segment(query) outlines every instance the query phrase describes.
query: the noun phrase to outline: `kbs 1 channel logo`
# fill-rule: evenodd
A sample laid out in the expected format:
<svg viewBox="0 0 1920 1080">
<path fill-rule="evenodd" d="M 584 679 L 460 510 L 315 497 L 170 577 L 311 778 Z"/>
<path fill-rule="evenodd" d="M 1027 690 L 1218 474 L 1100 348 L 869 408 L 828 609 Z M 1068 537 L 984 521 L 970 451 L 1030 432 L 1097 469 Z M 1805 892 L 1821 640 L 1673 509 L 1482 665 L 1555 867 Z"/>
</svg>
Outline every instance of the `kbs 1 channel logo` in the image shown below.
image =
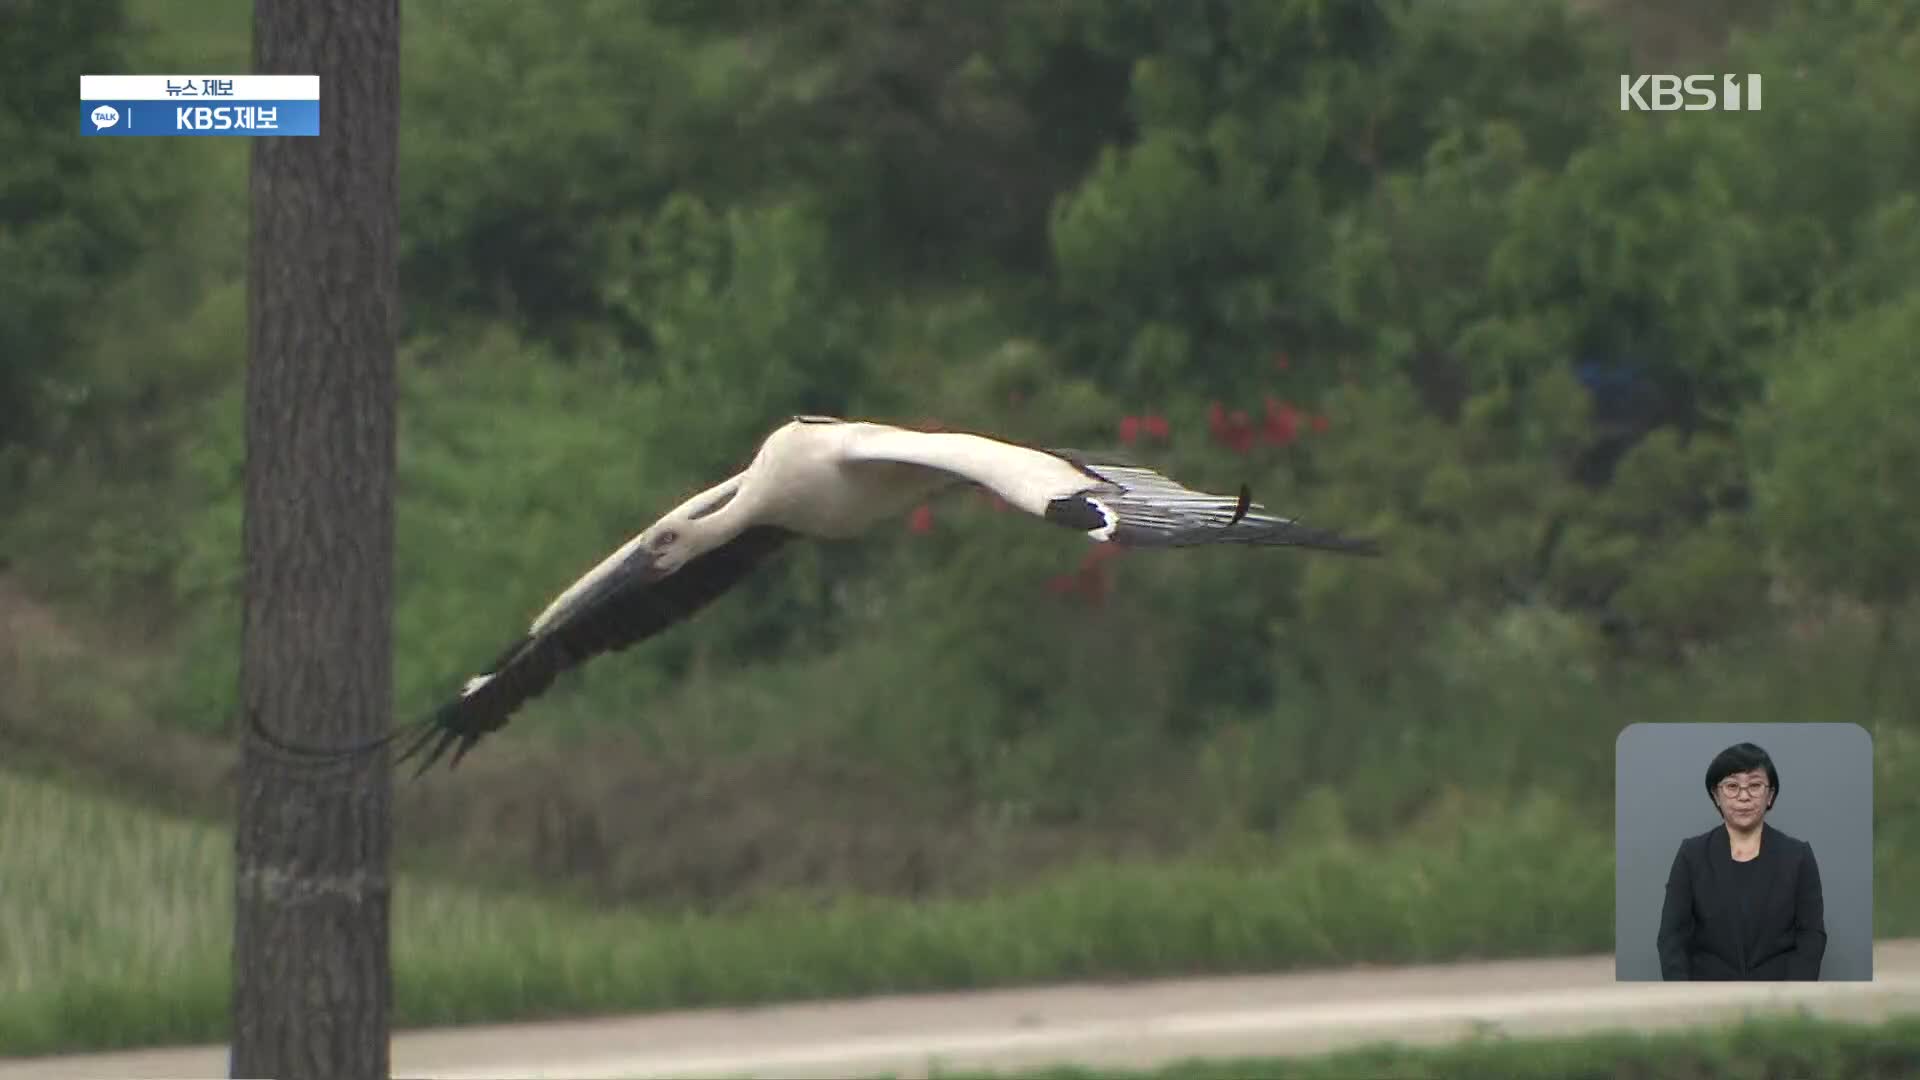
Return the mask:
<svg viewBox="0 0 1920 1080">
<path fill-rule="evenodd" d="M 1762 76 L 1757 74 L 1690 75 L 1659 74 L 1633 76 L 1619 75 L 1619 101 L 1621 111 L 1760 111 L 1762 106 Z"/>
<path fill-rule="evenodd" d="M 320 92 L 318 75 L 81 75 L 80 80 L 81 135 L 86 136 L 319 136 Z"/>
</svg>

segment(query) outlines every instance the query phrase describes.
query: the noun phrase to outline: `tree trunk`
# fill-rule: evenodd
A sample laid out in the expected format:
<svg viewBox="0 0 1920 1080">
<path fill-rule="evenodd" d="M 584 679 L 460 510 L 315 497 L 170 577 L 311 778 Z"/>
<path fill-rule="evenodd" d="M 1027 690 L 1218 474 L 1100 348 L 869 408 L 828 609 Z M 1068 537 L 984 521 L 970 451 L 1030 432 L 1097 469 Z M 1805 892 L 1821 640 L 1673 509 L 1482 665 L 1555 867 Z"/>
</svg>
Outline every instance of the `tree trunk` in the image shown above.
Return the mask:
<svg viewBox="0 0 1920 1080">
<path fill-rule="evenodd" d="M 283 738 L 335 746 L 381 734 L 390 726 L 397 261 L 398 0 L 255 0 L 254 71 L 264 74 L 319 74 L 322 94 L 321 135 L 253 140 L 251 193 L 241 703 L 249 715 Z M 335 769 L 285 761 L 243 732 L 236 844 L 232 1076 L 349 1078 L 388 1076 L 391 991 L 389 940 L 390 765 L 386 754 L 364 754 Z"/>
</svg>

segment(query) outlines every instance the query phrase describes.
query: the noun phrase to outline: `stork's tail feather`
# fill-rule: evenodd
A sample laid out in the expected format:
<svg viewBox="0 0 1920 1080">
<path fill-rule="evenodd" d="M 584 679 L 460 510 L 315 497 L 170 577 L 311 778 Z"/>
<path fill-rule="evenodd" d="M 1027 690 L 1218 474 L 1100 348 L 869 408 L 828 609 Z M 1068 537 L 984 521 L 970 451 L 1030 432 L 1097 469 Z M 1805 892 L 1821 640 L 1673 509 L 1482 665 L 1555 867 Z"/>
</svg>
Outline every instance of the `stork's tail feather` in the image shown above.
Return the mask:
<svg viewBox="0 0 1920 1080">
<path fill-rule="evenodd" d="M 502 727 L 519 704 L 552 682 L 555 672 L 552 662 L 556 654 L 542 645 L 551 641 L 528 633 L 506 647 L 482 674 L 469 678 L 459 694 L 438 708 L 422 722 L 421 729 L 396 759 L 397 764 L 420 758 L 414 777 L 420 777 L 450 752 L 449 769 L 455 767 L 482 738 Z"/>
<path fill-rule="evenodd" d="M 459 723 L 458 711 L 462 703 L 459 698 L 440 707 L 435 713 L 420 724 L 417 734 L 396 759 L 396 766 L 423 754 L 413 774 L 416 779 L 424 774 L 451 749 L 455 749 L 448 768 L 457 767 L 458 763 L 479 739 L 480 732 L 471 730 L 463 730 Z"/>
</svg>

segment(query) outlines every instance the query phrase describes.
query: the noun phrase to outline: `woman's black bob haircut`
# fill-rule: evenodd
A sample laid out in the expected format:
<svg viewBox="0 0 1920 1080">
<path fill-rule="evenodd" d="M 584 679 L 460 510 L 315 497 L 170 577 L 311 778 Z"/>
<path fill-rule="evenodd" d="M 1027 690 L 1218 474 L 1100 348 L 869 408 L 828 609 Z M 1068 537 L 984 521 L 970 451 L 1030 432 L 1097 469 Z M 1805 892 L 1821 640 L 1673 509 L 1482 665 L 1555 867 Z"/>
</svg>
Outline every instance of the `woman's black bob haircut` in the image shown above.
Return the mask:
<svg viewBox="0 0 1920 1080">
<path fill-rule="evenodd" d="M 1743 742 L 1729 747 L 1719 753 L 1708 766 L 1705 777 L 1705 787 L 1711 801 L 1716 786 L 1728 776 L 1763 767 L 1768 779 L 1770 791 L 1767 805 L 1770 809 L 1780 790 L 1779 777 L 1774 763 L 1765 750 L 1755 744 Z"/>
</svg>

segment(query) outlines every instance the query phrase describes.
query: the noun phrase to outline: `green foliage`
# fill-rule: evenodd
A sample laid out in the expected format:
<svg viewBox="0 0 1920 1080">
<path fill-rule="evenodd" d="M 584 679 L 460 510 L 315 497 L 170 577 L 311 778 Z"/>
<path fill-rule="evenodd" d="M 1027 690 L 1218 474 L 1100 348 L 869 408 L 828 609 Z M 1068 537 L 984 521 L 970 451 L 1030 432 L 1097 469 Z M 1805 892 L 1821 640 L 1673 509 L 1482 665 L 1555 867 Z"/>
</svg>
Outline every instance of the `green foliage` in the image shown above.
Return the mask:
<svg viewBox="0 0 1920 1080">
<path fill-rule="evenodd" d="M 1152 12 L 1159 36 L 1135 38 L 1133 106 L 1144 130 L 1138 141 L 1108 149 L 1094 173 L 1057 208 L 1052 227 L 1065 341 L 1092 366 L 1156 393 L 1179 386 L 1210 393 L 1247 392 L 1249 372 L 1277 346 L 1301 353 L 1340 346 L 1386 346 L 1370 365 L 1450 347 L 1493 233 L 1476 231 L 1500 219 L 1500 188 L 1526 167 L 1530 142 L 1554 165 L 1589 121 L 1581 102 L 1592 47 L 1551 4 L 1480 4 L 1469 14 L 1404 3 L 1328 5 L 1301 1 L 1254 5 L 1190 5 Z M 1119 6 L 1108 33 L 1145 18 Z M 1446 200 L 1411 210 L 1406 201 L 1416 194 Z"/>
<path fill-rule="evenodd" d="M 1778 353 L 1765 407 L 1753 414 L 1748 431 L 1760 462 L 1755 478 L 1763 526 L 1795 573 L 1820 589 L 1831 590 L 1876 607 L 1896 607 L 1914 596 L 1918 580 L 1912 554 L 1920 548 L 1920 526 L 1911 510 L 1920 494 L 1920 387 L 1912 364 L 1912 344 L 1920 330 L 1920 290 L 1911 290 L 1898 299 L 1842 321 L 1817 325 Z"/>
<path fill-rule="evenodd" d="M 1910 192 L 1896 195 L 1856 222 L 1853 240 L 1854 257 L 1823 283 L 1815 302 L 1829 317 L 1894 300 L 1920 283 L 1920 197 Z"/>
<path fill-rule="evenodd" d="M 706 135 L 727 123 L 751 71 L 726 42 L 700 47 L 634 16 L 631 6 L 606 0 L 567 0 L 549 5 L 441 2 L 408 5 L 402 35 L 408 79 L 402 99 L 402 268 L 412 320 L 430 327 L 443 326 L 451 312 L 474 311 L 525 323 L 546 334 L 565 334 L 576 320 L 606 317 L 599 289 L 618 230 L 607 229 L 609 219 L 655 205 L 682 184 L 705 186 L 726 181 L 725 142 Z"/>
<path fill-rule="evenodd" d="M 728 117 L 738 140 L 720 140 L 775 186 L 789 182 L 813 193 L 832 228 L 843 276 L 854 283 L 951 282 L 955 277 L 1011 265 L 1033 272 L 1044 266 L 1046 213 L 1054 197 L 1071 186 L 1102 145 L 1123 136 L 1128 57 L 1100 47 L 1088 28 L 1104 15 L 1100 3 L 1034 4 L 1000 2 L 967 5 L 879 0 L 794 5 L 656 0 L 648 9 L 661 24 L 739 43 L 752 62 L 753 85 Z"/>
<path fill-rule="evenodd" d="M 87 328 L 100 320 L 105 289 L 141 250 L 168 207 L 169 177 L 153 172 L 153 151 L 121 140 L 84 140 L 77 137 L 75 78 L 77 73 L 121 70 L 128 25 L 121 0 L 78 0 L 74 3 L 31 2 L 10 5 L 0 43 L 0 62 L 8 72 L 8 92 L 0 102 L 0 144 L 8 148 L 0 163 L 0 492 L 11 487 L 13 469 L 30 440 L 69 437 L 63 422 L 86 398 L 86 388 L 67 376 L 64 367 Z"/>
<path fill-rule="evenodd" d="M 1609 628 L 1657 652 L 1670 652 L 1686 645 L 1722 640 L 1765 618 L 1766 573 L 1759 540 L 1745 512 L 1747 499 L 1744 465 L 1730 439 L 1701 432 L 1686 440 L 1670 428 L 1648 435 L 1622 457 L 1606 490 L 1566 517 L 1549 575 L 1555 592 L 1568 605 L 1597 607 L 1612 614 Z"/>
<path fill-rule="evenodd" d="M 1513 188 L 1530 172 L 1524 135 L 1514 125 L 1495 121 L 1471 131 L 1449 131 L 1436 140 L 1418 170 L 1398 171 L 1382 180 L 1372 198 L 1333 222 L 1333 307 L 1341 322 L 1369 333 L 1362 341 L 1379 359 L 1417 379 L 1433 409 L 1454 416 L 1468 387 L 1462 354 L 1470 356 L 1488 347 L 1486 340 L 1461 340 L 1485 302 L 1488 259 L 1510 220 Z"/>
<path fill-rule="evenodd" d="M 696 197 L 677 193 L 650 219 L 619 229 L 619 250 L 602 287 L 611 309 L 644 333 L 651 347 L 626 362 L 633 376 L 660 388 L 675 405 L 668 418 L 679 422 L 652 435 L 681 462 L 710 470 L 738 464 L 742 446 L 763 432 L 767 417 L 798 412 L 845 413 L 855 390 L 869 383 L 859 342 L 864 328 L 861 312 L 834 293 L 825 228 L 803 206 L 787 205 L 718 212 Z"/>
</svg>

